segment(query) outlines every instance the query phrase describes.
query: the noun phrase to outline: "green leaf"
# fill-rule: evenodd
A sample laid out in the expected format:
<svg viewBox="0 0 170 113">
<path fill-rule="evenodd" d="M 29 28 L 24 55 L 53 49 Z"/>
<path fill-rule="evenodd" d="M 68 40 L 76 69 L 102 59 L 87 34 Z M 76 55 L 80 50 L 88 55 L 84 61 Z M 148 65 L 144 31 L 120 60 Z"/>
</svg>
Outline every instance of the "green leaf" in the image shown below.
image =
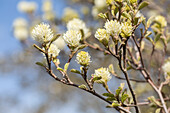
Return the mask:
<svg viewBox="0 0 170 113">
<path fill-rule="evenodd" d="M 134 21 L 134 25 L 137 25 L 138 24 L 139 16 L 137 19 L 135 16 Z"/>
<path fill-rule="evenodd" d="M 104 93 L 101 95 L 105 96 L 110 97 L 115 97 L 114 94 L 108 93 Z"/>
<path fill-rule="evenodd" d="M 128 19 L 131 20 L 132 19 L 130 14 L 126 12 L 123 12 L 122 15 L 123 16 Z"/>
<path fill-rule="evenodd" d="M 101 77 L 96 76 L 98 77 L 94 77 L 93 80 L 94 81 L 99 80 L 103 77 L 100 76 Z"/>
<path fill-rule="evenodd" d="M 116 101 L 115 100 L 112 104 L 112 107 L 117 107 L 121 105 Z"/>
<path fill-rule="evenodd" d="M 155 37 L 154 42 L 156 42 L 161 38 L 159 37 L 163 34 L 157 34 Z"/>
<path fill-rule="evenodd" d="M 36 62 L 36 64 L 40 66 L 45 67 L 43 63 L 39 62 Z"/>
<path fill-rule="evenodd" d="M 114 69 L 113 64 L 110 64 L 108 68 L 109 72 L 113 74 L 115 73 Z"/>
<path fill-rule="evenodd" d="M 124 94 L 121 98 L 122 103 L 126 102 L 124 101 L 130 96 L 128 94 Z"/>
<path fill-rule="evenodd" d="M 146 24 L 148 26 L 146 26 L 148 29 L 153 22 L 155 17 L 153 16 L 151 16 L 148 20 Z"/>
<path fill-rule="evenodd" d="M 147 31 L 144 37 L 147 37 L 151 35 L 153 33 L 151 31 Z"/>
<path fill-rule="evenodd" d="M 88 46 L 84 44 L 85 45 L 80 45 L 78 48 L 78 50 L 82 49 Z"/>
<path fill-rule="evenodd" d="M 157 108 L 159 109 L 156 109 L 155 113 L 161 113 L 161 108 Z"/>
<path fill-rule="evenodd" d="M 64 65 L 64 69 L 66 72 L 69 66 L 69 63 L 67 63 Z"/>
<path fill-rule="evenodd" d="M 97 15 L 101 18 L 106 19 L 107 18 L 106 14 L 100 13 Z"/>
<path fill-rule="evenodd" d="M 79 71 L 75 69 L 71 69 L 70 71 L 74 73 L 81 74 L 80 71 Z"/>
<path fill-rule="evenodd" d="M 119 97 L 120 94 L 123 89 L 124 85 L 124 83 L 121 83 L 120 87 L 118 87 L 118 90 L 117 88 L 115 96 L 118 97 Z"/>
<path fill-rule="evenodd" d="M 154 96 L 150 96 L 152 97 L 148 97 L 148 99 L 152 104 L 157 106 L 161 106 L 160 102 L 156 100 Z"/>
<path fill-rule="evenodd" d="M 152 38 L 148 37 L 145 38 L 152 43 L 154 46 L 154 40 L 153 42 Z"/>
<path fill-rule="evenodd" d="M 59 67 L 56 69 L 63 72 L 65 70 L 63 69 L 60 67 Z"/>
<path fill-rule="evenodd" d="M 83 85 L 77 86 L 82 89 L 87 89 L 86 85 L 82 84 Z"/>
<path fill-rule="evenodd" d="M 144 1 L 140 4 L 139 5 L 138 10 L 140 10 L 149 5 L 149 2 L 145 1 Z"/>
<path fill-rule="evenodd" d="M 111 101 L 113 101 L 117 99 L 114 97 L 109 97 L 107 98 L 106 99 L 106 100 Z"/>
</svg>

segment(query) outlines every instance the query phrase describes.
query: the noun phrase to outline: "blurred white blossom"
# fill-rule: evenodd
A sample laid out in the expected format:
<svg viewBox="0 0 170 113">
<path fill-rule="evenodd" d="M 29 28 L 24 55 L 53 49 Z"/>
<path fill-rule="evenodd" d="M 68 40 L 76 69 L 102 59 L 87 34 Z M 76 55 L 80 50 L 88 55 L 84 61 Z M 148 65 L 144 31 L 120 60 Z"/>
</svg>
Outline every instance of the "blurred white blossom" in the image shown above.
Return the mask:
<svg viewBox="0 0 170 113">
<path fill-rule="evenodd" d="M 28 26 L 28 22 L 23 18 L 16 18 L 13 23 L 13 26 L 14 28 L 19 27 L 27 27 Z"/>
<path fill-rule="evenodd" d="M 60 50 L 64 49 L 65 45 L 66 46 L 65 42 L 62 37 L 60 37 L 54 41 L 53 44 L 55 44 Z"/>
<path fill-rule="evenodd" d="M 69 7 L 66 7 L 64 10 L 62 17 L 62 19 L 64 22 L 68 22 L 70 20 L 74 18 L 79 18 L 79 15 L 76 10 L 73 9 Z"/>
<path fill-rule="evenodd" d="M 28 38 L 29 34 L 28 30 L 25 28 L 15 28 L 14 31 L 14 35 L 16 39 L 21 40 L 19 41 L 26 40 Z"/>
<path fill-rule="evenodd" d="M 35 12 L 35 11 L 37 8 L 37 3 L 32 1 L 20 1 L 18 4 L 18 9 L 20 12 L 27 13 L 31 13 Z"/>
<path fill-rule="evenodd" d="M 70 20 L 67 24 L 67 29 L 70 30 L 80 30 L 78 31 L 82 30 L 84 34 L 85 37 L 88 37 L 90 34 L 89 30 L 86 26 L 86 25 L 82 20 L 74 18 L 75 19 Z"/>
</svg>

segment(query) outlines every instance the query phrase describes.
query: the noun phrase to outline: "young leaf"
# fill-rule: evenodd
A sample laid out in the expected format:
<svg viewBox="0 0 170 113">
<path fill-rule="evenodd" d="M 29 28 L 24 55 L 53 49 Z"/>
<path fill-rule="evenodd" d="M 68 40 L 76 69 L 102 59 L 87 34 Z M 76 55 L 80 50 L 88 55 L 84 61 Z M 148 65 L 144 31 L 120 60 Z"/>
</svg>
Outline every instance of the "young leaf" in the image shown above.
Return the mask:
<svg viewBox="0 0 170 113">
<path fill-rule="evenodd" d="M 40 62 L 36 62 L 36 64 L 40 66 L 45 67 L 44 64 L 43 64 Z"/>
<path fill-rule="evenodd" d="M 64 67 L 64 69 L 66 72 L 69 66 L 69 63 L 66 63 Z"/>
<path fill-rule="evenodd" d="M 94 76 L 93 81 L 99 80 L 103 77 L 99 76 L 101 77 L 95 77 Z"/>
<path fill-rule="evenodd" d="M 86 85 L 82 84 L 83 85 L 77 86 L 82 89 L 87 89 Z"/>
<path fill-rule="evenodd" d="M 56 69 L 63 72 L 65 70 L 63 69 L 60 67 L 59 67 Z"/>
<path fill-rule="evenodd" d="M 144 1 L 140 4 L 139 5 L 138 10 L 140 10 L 149 5 L 149 2 L 145 1 Z"/>
<path fill-rule="evenodd" d="M 125 101 L 129 96 L 128 94 L 124 94 L 121 98 L 121 102 L 124 103 Z"/>
<path fill-rule="evenodd" d="M 116 101 L 115 100 L 112 104 L 112 107 L 117 107 L 121 105 Z"/>
<path fill-rule="evenodd" d="M 108 93 L 104 93 L 101 95 L 105 96 L 110 97 L 115 97 L 114 94 Z"/>
<path fill-rule="evenodd" d="M 74 73 L 81 74 L 80 71 L 79 71 L 75 69 L 71 69 L 70 71 Z"/>
<path fill-rule="evenodd" d="M 109 72 L 113 74 L 116 73 L 114 71 L 113 64 L 110 64 L 108 68 Z"/>
</svg>

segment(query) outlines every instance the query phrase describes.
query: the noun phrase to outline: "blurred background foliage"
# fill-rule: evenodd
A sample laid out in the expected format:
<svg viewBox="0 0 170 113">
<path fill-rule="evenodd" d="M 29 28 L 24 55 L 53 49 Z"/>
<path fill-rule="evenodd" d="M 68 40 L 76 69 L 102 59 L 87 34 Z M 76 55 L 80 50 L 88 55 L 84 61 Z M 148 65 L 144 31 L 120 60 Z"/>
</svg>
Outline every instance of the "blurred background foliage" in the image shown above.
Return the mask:
<svg viewBox="0 0 170 113">
<path fill-rule="evenodd" d="M 41 0 L 33 2 L 37 2 L 35 7 L 36 7 L 34 12 L 22 12 L 18 5 L 15 6 L 21 12 L 19 13 L 15 10 L 17 14 L 16 18 L 20 17 L 25 18 L 28 24 L 27 24 L 26 28 L 21 28 L 29 30 L 25 34 L 21 35 L 20 31 L 16 31 L 17 29 L 14 23 L 10 23 L 13 33 L 11 33 L 9 29 L 7 33 L 11 34 L 6 40 L 9 38 L 15 38 L 19 42 L 14 41 L 9 43 L 17 43 L 16 49 L 10 52 L 5 51 L 5 46 L 1 47 L 0 50 L 4 51 L 0 55 L 0 113 L 69 113 L 113 113 L 117 112 L 113 109 L 104 108 L 107 104 L 92 95 L 77 89 L 59 83 L 54 80 L 40 67 L 34 64 L 37 61 L 42 61 L 44 60 L 41 54 L 31 46 L 35 42 L 30 38 L 29 31 L 38 23 L 44 21 L 50 23 L 56 33 L 62 33 L 66 31 L 66 24 L 70 19 L 75 18 L 80 18 L 86 22 L 87 26 L 91 29 L 92 35 L 87 41 L 91 43 L 98 43 L 94 37 L 94 33 L 98 27 L 100 27 L 104 24 L 103 20 L 97 17 L 98 13 L 107 11 L 106 4 L 101 3 L 103 0 L 98 0 L 98 2 L 91 0 Z M 168 23 L 168 30 L 170 30 L 170 0 L 148 0 L 150 3 L 150 5 L 142 11 L 142 12 L 147 19 L 151 16 L 156 15 L 161 15 L 165 16 Z M 117 62 L 113 57 L 105 55 L 101 52 L 88 48 L 84 50 L 89 52 L 92 57 L 92 61 L 88 74 L 90 77 L 90 74 L 94 73 L 94 69 L 101 67 L 108 67 L 109 64 L 114 64 L 115 71 L 119 75 L 123 77 L 122 73 L 117 66 Z M 156 50 L 151 60 L 147 58 L 150 56 L 151 49 L 151 45 L 146 42 L 144 50 L 143 50 L 145 62 L 150 69 L 149 64 L 153 67 L 150 70 L 153 79 L 157 80 L 158 71 L 156 70 L 161 63 L 162 57 L 162 48 L 161 43 L 157 43 Z M 147 97 L 152 95 L 156 96 L 152 88 L 146 83 L 138 83 L 132 82 L 134 88 L 139 102 L 146 101 Z M 69 51 L 62 39 L 57 42 L 62 50 L 59 56 L 60 61 L 62 66 L 67 62 Z M 109 86 L 113 92 L 117 89 L 120 84 L 125 81 L 112 77 L 112 81 L 109 81 Z M 70 77 L 75 83 L 82 84 L 83 82 L 80 76 L 70 73 L 69 72 Z M 138 73 L 132 70 L 133 71 L 129 71 L 130 77 L 138 79 L 143 80 L 143 77 Z M 145 106 L 141 106 L 143 112 L 148 112 L 154 111 L 155 107 Z M 71 62 L 70 69 L 74 68 L 79 69 L 79 65 L 75 61 L 75 57 Z M 103 93 L 105 92 L 103 88 L 98 85 L 94 85 L 98 92 Z M 168 86 L 165 86 L 163 90 L 165 94 L 169 94 L 170 90 Z M 170 56 L 170 45 L 168 45 L 168 52 L 166 57 Z M 17 0 L 17 5 L 22 1 Z M 60 74 L 56 71 L 55 73 L 60 76 Z M 3 45 L 8 45 L 8 42 Z M 135 33 L 138 35 L 138 31 Z M 170 106 L 170 103 L 167 105 Z"/>
</svg>

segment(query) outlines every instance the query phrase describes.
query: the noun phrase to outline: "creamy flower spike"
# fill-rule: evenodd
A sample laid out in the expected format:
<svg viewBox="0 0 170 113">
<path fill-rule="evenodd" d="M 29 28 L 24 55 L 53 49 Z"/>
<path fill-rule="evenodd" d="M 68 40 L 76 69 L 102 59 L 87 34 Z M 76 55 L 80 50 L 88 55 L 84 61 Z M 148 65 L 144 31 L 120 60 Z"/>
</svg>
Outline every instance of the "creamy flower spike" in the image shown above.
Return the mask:
<svg viewBox="0 0 170 113">
<path fill-rule="evenodd" d="M 109 37 L 110 37 L 106 30 L 104 29 L 99 29 L 101 28 L 97 29 L 96 34 L 95 32 L 95 37 L 102 43 L 105 45 L 107 45 L 109 41 Z"/>
<path fill-rule="evenodd" d="M 121 30 L 122 28 L 122 33 L 121 34 L 124 38 L 128 37 L 132 35 L 133 29 L 132 25 L 127 22 L 123 22 L 125 23 L 122 23 L 122 27 Z"/>
<path fill-rule="evenodd" d="M 51 44 L 48 50 L 49 57 L 52 55 L 53 58 L 56 58 L 59 54 L 60 51 L 56 45 L 52 44 Z"/>
<path fill-rule="evenodd" d="M 73 19 L 67 23 L 67 29 L 70 30 L 80 30 L 78 31 L 83 30 L 84 36 L 87 37 L 89 36 L 89 29 L 88 29 L 83 21 L 79 19 L 75 18 Z"/>
<path fill-rule="evenodd" d="M 102 67 L 100 68 L 94 71 L 96 72 L 93 74 L 94 79 L 96 77 L 101 77 L 101 79 L 100 80 L 96 80 L 95 82 L 100 83 L 104 83 L 108 81 L 112 78 L 108 70 L 108 68 L 104 68 Z"/>
<path fill-rule="evenodd" d="M 38 25 L 36 25 L 36 26 L 32 31 L 32 38 L 37 41 L 41 43 L 47 42 L 51 40 L 53 37 L 53 31 L 51 29 L 49 24 L 42 23 Z"/>
<path fill-rule="evenodd" d="M 89 52 L 82 51 L 78 53 L 76 57 L 76 59 L 77 63 L 83 66 L 88 66 L 90 64 L 91 60 L 90 61 L 91 56 L 87 53 Z"/>
<path fill-rule="evenodd" d="M 31 13 L 35 12 L 35 11 L 37 8 L 37 4 L 34 2 L 28 1 L 30 2 L 26 1 L 22 1 L 20 2 L 19 2 L 18 6 L 18 10 L 21 12 L 27 13 Z"/>
<path fill-rule="evenodd" d="M 119 35 L 121 31 L 121 24 L 116 20 L 112 21 L 114 20 L 109 20 L 111 21 L 107 20 L 107 22 L 106 22 L 104 27 L 106 28 L 107 33 L 109 33 L 111 35 Z"/>
<path fill-rule="evenodd" d="M 74 48 L 78 47 L 80 41 L 82 36 L 80 31 L 74 30 L 68 30 L 64 35 L 63 37 L 65 41 L 69 46 Z"/>
</svg>

